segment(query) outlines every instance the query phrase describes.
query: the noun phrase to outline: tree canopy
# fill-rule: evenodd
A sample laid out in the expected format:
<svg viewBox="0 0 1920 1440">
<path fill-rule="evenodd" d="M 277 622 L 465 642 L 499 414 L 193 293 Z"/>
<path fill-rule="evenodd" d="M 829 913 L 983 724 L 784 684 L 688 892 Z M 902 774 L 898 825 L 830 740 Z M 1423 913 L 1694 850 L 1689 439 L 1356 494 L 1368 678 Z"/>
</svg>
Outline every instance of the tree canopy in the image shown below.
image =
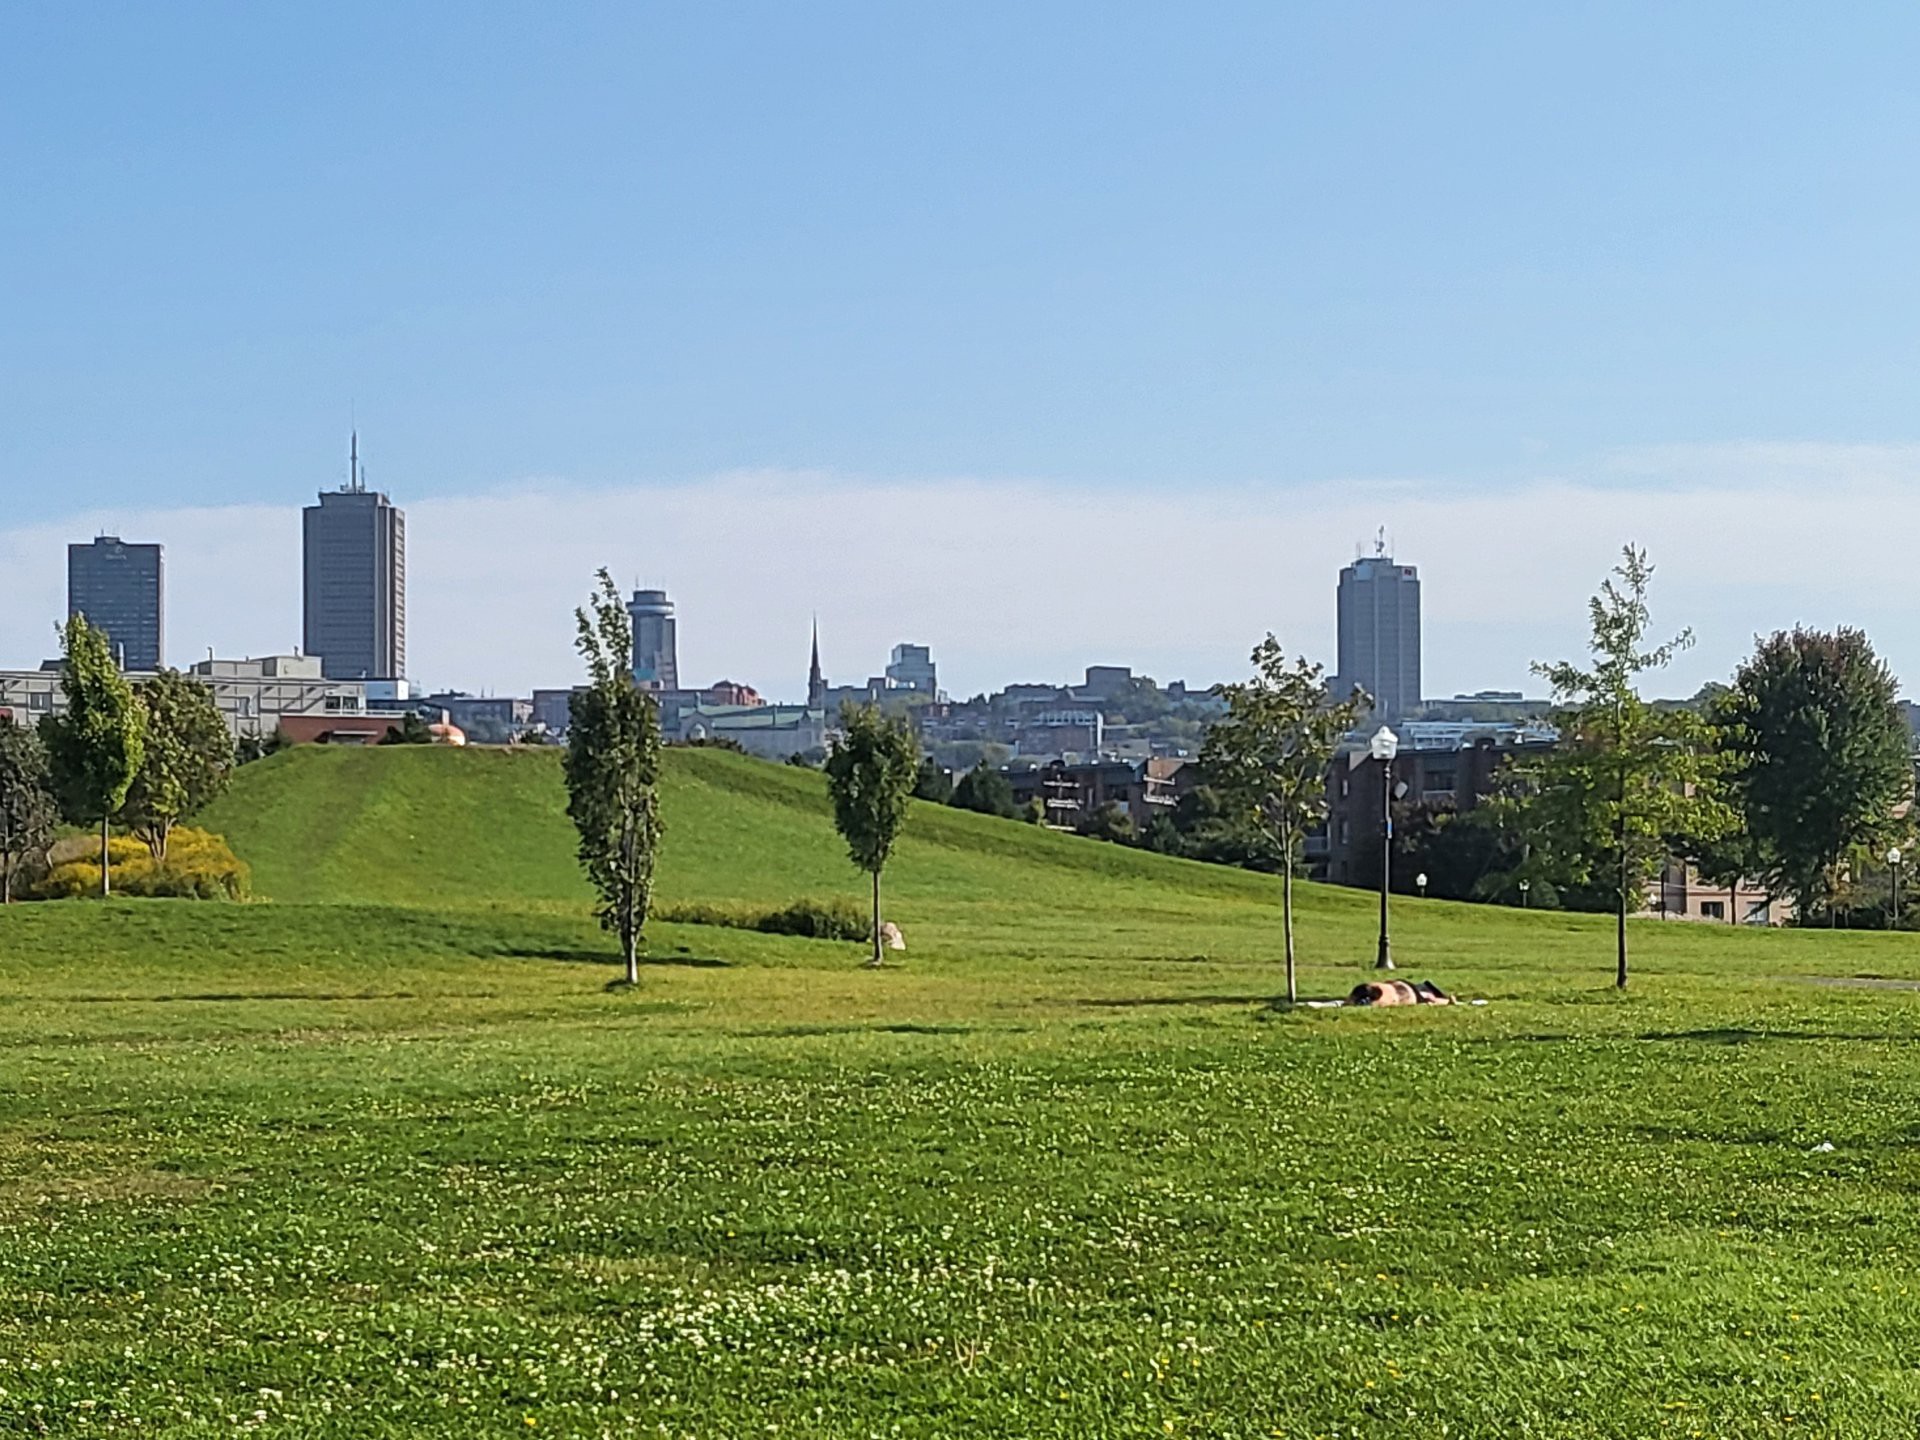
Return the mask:
<svg viewBox="0 0 1920 1440">
<path fill-rule="evenodd" d="M 1011 784 L 999 769 L 984 759 L 963 774 L 954 785 L 949 803 L 958 808 L 1003 818 L 1015 818 L 1018 813 Z"/>
<path fill-rule="evenodd" d="M 629 984 L 638 980 L 638 944 L 651 904 L 655 860 L 663 828 L 658 803 L 661 740 L 655 701 L 633 681 L 631 618 L 605 569 L 598 572 L 599 587 L 587 606 L 576 612 L 578 649 L 589 671 L 589 684 L 573 693 L 564 769 L 568 792 L 568 811 L 579 836 L 578 856 L 600 898 L 597 913 L 603 927 L 618 935 Z"/>
<path fill-rule="evenodd" d="M 1676 835 L 1712 841 L 1730 829 L 1734 818 L 1713 787 L 1722 766 L 1708 722 L 1689 708 L 1657 708 L 1638 694 L 1639 676 L 1664 666 L 1693 640 L 1685 629 L 1665 644 L 1648 645 L 1651 616 L 1647 595 L 1654 570 L 1643 551 L 1630 545 L 1590 603 L 1590 662 L 1537 663 L 1533 669 L 1552 686 L 1559 743 L 1545 754 L 1510 767 L 1499 802 L 1526 841 L 1527 865 L 1559 886 L 1591 888 L 1605 895 L 1616 914 L 1616 984 L 1624 988 L 1629 973 L 1625 916 L 1643 905 L 1647 886 L 1671 852 Z"/>
<path fill-rule="evenodd" d="M 1283 881 L 1283 922 L 1286 990 L 1289 1003 L 1298 1000 L 1292 886 L 1296 857 L 1306 829 L 1326 812 L 1327 769 L 1340 738 L 1357 724 L 1371 703 L 1360 691 L 1342 699 L 1330 695 L 1321 666 L 1302 658 L 1290 662 L 1271 633 L 1252 650 L 1253 679 L 1217 686 L 1213 693 L 1227 703 L 1227 714 L 1213 725 L 1200 758 L 1204 774 L 1219 803 L 1221 818 L 1260 834 L 1280 856 Z"/>
<path fill-rule="evenodd" d="M 172 669 L 162 669 L 135 692 L 145 716 L 143 754 L 122 806 L 122 818 L 159 862 L 166 859 L 168 839 L 175 824 L 212 801 L 227 787 L 237 754 L 227 725 L 209 687 Z"/>
<path fill-rule="evenodd" d="M 145 712 L 112 657 L 106 635 L 76 613 L 64 626 L 61 680 L 66 706 L 62 715 L 48 717 L 41 726 L 55 792 L 65 816 L 76 824 L 98 823 L 101 828 L 101 884 L 103 896 L 111 892 L 109 834 L 110 820 L 120 809 L 145 757 Z"/>
<path fill-rule="evenodd" d="M 10 717 L 0 717 L 0 903 L 11 903 L 17 878 L 34 858 L 43 856 L 52 839 L 59 812 L 51 791 L 47 757 L 35 731 L 16 725 Z"/>
<path fill-rule="evenodd" d="M 850 707 L 843 713 L 843 733 L 834 740 L 825 766 L 836 826 L 845 842 L 852 863 L 872 876 L 873 952 L 868 964 L 877 968 L 882 962 L 881 875 L 903 824 L 919 772 L 920 752 L 916 733 L 907 719 L 887 716 L 874 706 Z"/>
<path fill-rule="evenodd" d="M 1803 917 L 1830 904 L 1848 851 L 1867 846 L 1877 853 L 1902 830 L 1896 807 L 1913 796 L 1912 742 L 1898 703 L 1898 683 L 1860 630 L 1844 628 L 1828 633 L 1800 628 L 1768 637 L 1738 672 L 1719 712 L 1731 765 L 1730 789 L 1743 819 L 1755 876 L 1778 893 L 1790 894 Z"/>
</svg>

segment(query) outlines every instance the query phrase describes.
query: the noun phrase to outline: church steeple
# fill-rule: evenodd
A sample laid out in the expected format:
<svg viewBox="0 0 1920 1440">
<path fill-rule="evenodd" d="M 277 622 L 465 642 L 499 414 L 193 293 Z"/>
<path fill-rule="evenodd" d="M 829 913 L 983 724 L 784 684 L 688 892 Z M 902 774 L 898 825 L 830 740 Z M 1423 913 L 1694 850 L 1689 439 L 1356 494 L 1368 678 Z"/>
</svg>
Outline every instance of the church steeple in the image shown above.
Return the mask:
<svg viewBox="0 0 1920 1440">
<path fill-rule="evenodd" d="M 811 658 L 808 682 L 807 705 L 809 709 L 821 709 L 824 705 L 827 687 L 821 668 L 818 639 L 818 625 L 816 617 L 813 623 Z"/>
</svg>

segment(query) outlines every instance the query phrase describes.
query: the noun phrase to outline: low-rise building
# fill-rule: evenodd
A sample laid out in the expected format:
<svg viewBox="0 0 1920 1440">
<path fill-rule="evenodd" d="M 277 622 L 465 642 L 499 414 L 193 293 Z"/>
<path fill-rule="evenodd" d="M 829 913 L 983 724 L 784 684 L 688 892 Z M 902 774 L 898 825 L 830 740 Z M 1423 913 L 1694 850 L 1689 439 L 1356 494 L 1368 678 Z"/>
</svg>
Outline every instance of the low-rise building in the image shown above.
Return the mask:
<svg viewBox="0 0 1920 1440">
<path fill-rule="evenodd" d="M 1045 765 L 1008 767 L 1004 772 L 1013 792 L 1015 804 L 1023 810 L 1040 801 L 1050 826 L 1069 829 L 1111 803 L 1127 812 L 1137 830 L 1144 831 L 1158 814 L 1170 814 L 1194 773 L 1188 762 L 1175 758 L 1154 757 L 1135 762 L 1111 759 L 1081 763 L 1054 762 Z"/>
<path fill-rule="evenodd" d="M 1517 754 L 1551 746 L 1556 738 L 1551 730 L 1528 726 L 1410 722 L 1398 728 L 1399 749 L 1390 765 L 1395 805 L 1465 813 L 1491 795 L 1497 771 Z M 1333 884 L 1377 886 L 1380 874 L 1385 766 L 1367 757 L 1365 735 L 1355 735 L 1336 755 L 1328 771 L 1325 834 L 1308 838 L 1307 859 Z"/>
<path fill-rule="evenodd" d="M 366 714 L 365 683 L 326 679 L 318 658 L 298 654 L 233 660 L 211 659 L 196 662 L 185 672 L 211 689 L 214 700 L 235 735 L 271 735 L 288 716 L 338 717 Z M 35 724 L 44 715 L 65 713 L 59 662 L 50 662 L 39 671 L 0 671 L 0 711 L 20 723 Z M 132 672 L 126 678 L 136 686 L 153 677 L 151 672 Z"/>
<path fill-rule="evenodd" d="M 667 739 L 682 742 L 727 741 L 760 758 L 783 761 L 795 755 L 826 748 L 831 731 L 825 711 L 804 706 L 763 704 L 748 706 L 695 706 L 680 711 L 671 727 L 662 726 Z"/>
</svg>

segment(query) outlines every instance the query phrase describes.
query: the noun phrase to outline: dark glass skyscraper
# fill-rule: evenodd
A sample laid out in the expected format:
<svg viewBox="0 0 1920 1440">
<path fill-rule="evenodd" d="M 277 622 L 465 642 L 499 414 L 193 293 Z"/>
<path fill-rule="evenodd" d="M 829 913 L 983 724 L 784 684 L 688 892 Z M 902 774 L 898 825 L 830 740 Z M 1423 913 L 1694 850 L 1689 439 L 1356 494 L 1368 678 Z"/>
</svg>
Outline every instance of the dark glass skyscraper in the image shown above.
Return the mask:
<svg viewBox="0 0 1920 1440">
<path fill-rule="evenodd" d="M 303 510 L 304 600 L 303 642 L 306 654 L 320 658 L 325 677 L 340 680 L 400 679 L 406 676 L 406 577 L 404 513 L 384 494 L 366 491 L 357 460 L 357 436 L 351 460 L 351 481 L 342 490 L 320 493 L 317 504 Z"/>
<path fill-rule="evenodd" d="M 103 536 L 88 544 L 71 544 L 68 551 L 68 613 L 84 615 L 92 626 L 105 632 L 114 655 L 125 671 L 156 671 L 164 660 L 164 580 L 162 547 L 158 544 L 129 544 L 114 536 Z"/>
<path fill-rule="evenodd" d="M 663 590 L 635 590 L 628 607 L 633 629 L 633 673 L 636 682 L 645 689 L 678 690 L 676 630 L 673 604 Z"/>
<path fill-rule="evenodd" d="M 1341 571 L 1338 586 L 1338 662 L 1335 693 L 1344 697 L 1356 684 L 1374 699 L 1374 719 L 1391 722 L 1406 716 L 1422 704 L 1420 586 L 1416 567 L 1398 564 L 1382 549 L 1373 556 L 1359 559 Z"/>
</svg>

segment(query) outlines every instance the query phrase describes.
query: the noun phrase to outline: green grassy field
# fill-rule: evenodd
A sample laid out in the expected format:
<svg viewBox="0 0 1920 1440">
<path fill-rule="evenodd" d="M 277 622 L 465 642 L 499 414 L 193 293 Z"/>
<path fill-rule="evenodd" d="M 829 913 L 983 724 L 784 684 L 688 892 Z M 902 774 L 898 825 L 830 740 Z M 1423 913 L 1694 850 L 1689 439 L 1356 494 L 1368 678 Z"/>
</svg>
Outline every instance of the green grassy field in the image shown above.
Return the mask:
<svg viewBox="0 0 1920 1440">
<path fill-rule="evenodd" d="M 12 907 L 0 932 L 0 1434 L 750 1436 L 1912 1436 L 1919 1407 L 1920 993 L 1920 939 L 1637 923 L 1635 988 L 1614 995 L 1605 922 L 1414 901 L 1396 908 L 1402 971 L 1490 1001 L 1485 1007 L 1372 1013 L 1277 1009 L 1277 884 L 941 809 L 917 808 L 888 887 L 911 948 L 898 969 L 859 971 L 860 947 L 690 926 L 656 926 L 640 987 L 625 991 L 573 865 L 554 754 L 314 748 L 249 766 L 209 820 L 253 866 L 263 904 L 85 903 Z M 671 756 L 662 900 L 772 901 L 862 890 L 832 835 L 818 777 L 707 751 Z M 1307 886 L 1301 896 L 1305 990 L 1342 994 L 1372 959 L 1370 898 Z"/>
</svg>

